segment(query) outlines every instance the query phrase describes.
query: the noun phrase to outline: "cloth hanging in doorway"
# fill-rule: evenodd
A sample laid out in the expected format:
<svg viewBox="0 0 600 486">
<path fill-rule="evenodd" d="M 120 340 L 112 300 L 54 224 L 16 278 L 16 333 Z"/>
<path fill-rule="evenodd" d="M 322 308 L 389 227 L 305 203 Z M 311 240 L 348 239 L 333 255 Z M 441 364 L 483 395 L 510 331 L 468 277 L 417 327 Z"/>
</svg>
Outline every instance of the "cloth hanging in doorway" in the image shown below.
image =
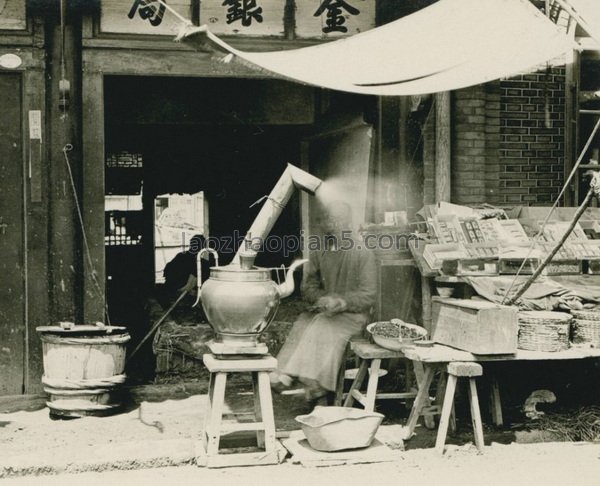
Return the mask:
<svg viewBox="0 0 600 486">
<path fill-rule="evenodd" d="M 527 0 L 439 0 L 438 2 L 411 15 L 377 28 L 344 39 L 305 48 L 283 51 L 254 53 L 237 50 L 210 32 L 206 27 L 186 27 L 178 38 L 200 50 L 216 49 L 226 55 L 222 59 L 226 62 L 236 58 L 254 66 L 289 79 L 321 87 L 356 93 L 385 96 L 414 95 L 458 89 L 533 70 L 537 67 L 557 59 L 556 64 L 565 64 L 560 57 L 574 48 L 574 42 L 568 38 L 564 30 L 553 23 Z"/>
</svg>

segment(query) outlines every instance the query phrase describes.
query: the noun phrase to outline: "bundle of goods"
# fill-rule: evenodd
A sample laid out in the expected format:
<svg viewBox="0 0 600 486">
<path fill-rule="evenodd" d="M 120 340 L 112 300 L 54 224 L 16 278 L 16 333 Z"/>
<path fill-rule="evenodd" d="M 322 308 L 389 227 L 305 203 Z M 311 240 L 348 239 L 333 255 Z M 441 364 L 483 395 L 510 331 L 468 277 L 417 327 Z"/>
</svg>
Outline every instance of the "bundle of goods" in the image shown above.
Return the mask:
<svg viewBox="0 0 600 486">
<path fill-rule="evenodd" d="M 573 342 L 577 344 L 589 344 L 595 347 L 600 347 L 600 310 L 595 309 L 593 310 L 572 310 L 571 312 L 574 318 L 572 327 L 573 329 Z"/>
<path fill-rule="evenodd" d="M 518 323 L 519 327 L 518 336 L 518 348 L 524 350 L 535 351 L 552 352 L 563 351 L 569 349 L 569 338 L 572 315 L 560 312 L 538 311 L 525 311 L 518 314 Z"/>
<path fill-rule="evenodd" d="M 415 341 L 425 339 L 427 335 L 427 331 L 422 327 L 412 324 L 405 323 L 399 319 L 392 319 L 389 321 L 383 321 L 372 323 L 367 326 L 367 330 L 372 336 L 375 343 L 384 348 L 395 351 L 398 351 L 407 346 L 412 345 Z"/>
</svg>

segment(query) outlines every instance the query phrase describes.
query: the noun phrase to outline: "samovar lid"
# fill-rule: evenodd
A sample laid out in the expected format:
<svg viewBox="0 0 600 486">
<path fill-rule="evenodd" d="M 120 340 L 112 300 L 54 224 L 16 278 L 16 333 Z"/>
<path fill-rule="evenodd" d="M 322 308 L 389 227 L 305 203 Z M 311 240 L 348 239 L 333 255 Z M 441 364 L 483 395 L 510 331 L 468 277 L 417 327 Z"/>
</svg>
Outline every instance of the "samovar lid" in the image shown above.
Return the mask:
<svg viewBox="0 0 600 486">
<path fill-rule="evenodd" d="M 271 273 L 270 269 L 258 267 L 254 267 L 251 269 L 243 269 L 236 265 L 226 265 L 228 266 L 216 267 L 211 267 L 210 272 L 210 279 L 224 281 L 247 282 L 258 282 L 271 280 Z"/>
</svg>

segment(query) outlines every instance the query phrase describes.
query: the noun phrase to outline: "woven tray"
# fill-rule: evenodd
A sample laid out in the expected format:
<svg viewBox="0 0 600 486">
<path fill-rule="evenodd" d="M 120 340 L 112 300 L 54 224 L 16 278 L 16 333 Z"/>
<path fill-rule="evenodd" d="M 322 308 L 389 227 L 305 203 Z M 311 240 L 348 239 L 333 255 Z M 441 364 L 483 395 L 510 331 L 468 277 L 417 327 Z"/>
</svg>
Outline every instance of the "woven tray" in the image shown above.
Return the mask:
<svg viewBox="0 0 600 486">
<path fill-rule="evenodd" d="M 548 352 L 556 352 L 565 350 L 569 348 L 569 339 L 571 320 L 571 315 L 564 313 L 539 311 L 519 312 L 518 319 L 519 326 L 518 337 L 518 348 L 524 350 Z"/>
<path fill-rule="evenodd" d="M 590 344 L 595 347 L 600 347 L 600 320 L 591 320 L 575 319 L 572 324 L 573 338 L 573 342 L 579 344 Z"/>
<path fill-rule="evenodd" d="M 585 320 L 590 321 L 600 321 L 600 311 L 596 310 L 571 310 L 571 313 L 575 319 Z"/>
</svg>

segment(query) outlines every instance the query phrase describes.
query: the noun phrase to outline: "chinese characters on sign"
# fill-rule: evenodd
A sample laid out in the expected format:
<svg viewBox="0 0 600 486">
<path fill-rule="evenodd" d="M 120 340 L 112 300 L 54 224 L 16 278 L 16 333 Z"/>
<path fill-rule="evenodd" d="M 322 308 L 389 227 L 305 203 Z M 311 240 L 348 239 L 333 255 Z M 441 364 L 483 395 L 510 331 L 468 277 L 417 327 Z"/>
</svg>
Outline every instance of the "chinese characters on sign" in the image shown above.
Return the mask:
<svg viewBox="0 0 600 486">
<path fill-rule="evenodd" d="M 315 17 L 320 17 L 325 11 L 327 17 L 326 24 L 322 29 L 323 33 L 339 32 L 346 33 L 348 32 L 348 27 L 344 26 L 346 19 L 343 14 L 344 9 L 349 15 L 359 15 L 361 11 L 342 0 L 323 0 L 320 6 L 314 14 Z"/>
<path fill-rule="evenodd" d="M 129 19 L 133 19 L 137 12 L 141 19 L 148 20 L 151 25 L 155 27 L 161 25 L 166 8 L 163 4 L 155 0 L 134 0 L 133 4 L 128 14 Z"/>
<path fill-rule="evenodd" d="M 177 11 L 182 17 L 191 19 L 193 6 L 199 6 L 200 25 L 207 24 L 212 32 L 218 35 L 231 35 L 275 37 L 282 37 L 286 34 L 284 24 L 286 0 L 166 0 L 169 7 Z M 376 0 L 295 0 L 293 25 L 295 38 L 333 38 L 353 35 L 375 27 L 375 8 Z M 176 35 L 182 23 L 158 0 L 101 0 L 101 31 L 111 33 L 137 34 Z M 25 0 L 5 0 L 10 4 L 25 4 Z"/>
<path fill-rule="evenodd" d="M 371 29 L 375 27 L 375 8 L 376 0 L 296 0 L 295 22 L 296 26 L 295 31 L 297 37 L 302 38 L 316 37 L 321 38 L 331 38 L 352 35 Z"/>
<path fill-rule="evenodd" d="M 227 24 L 231 24 L 240 20 L 242 26 L 247 27 L 251 26 L 254 19 L 257 22 L 263 22 L 262 12 L 263 12 L 262 7 L 258 6 L 256 0 L 225 0 L 222 5 L 227 7 L 227 15 L 226 13 Z"/>
<path fill-rule="evenodd" d="M 280 37 L 284 36 L 284 18 L 285 0 L 200 0 L 200 24 L 207 24 L 211 32 L 220 35 L 235 35 Z"/>
<path fill-rule="evenodd" d="M 156 0 L 102 0 L 101 9 L 100 27 L 102 32 L 132 34 L 149 34 L 173 36 L 177 34 L 181 26 L 181 21 L 166 8 L 164 4 Z M 185 18 L 191 18 L 192 10 L 192 4 L 199 0 L 165 0 L 168 5 Z"/>
</svg>

